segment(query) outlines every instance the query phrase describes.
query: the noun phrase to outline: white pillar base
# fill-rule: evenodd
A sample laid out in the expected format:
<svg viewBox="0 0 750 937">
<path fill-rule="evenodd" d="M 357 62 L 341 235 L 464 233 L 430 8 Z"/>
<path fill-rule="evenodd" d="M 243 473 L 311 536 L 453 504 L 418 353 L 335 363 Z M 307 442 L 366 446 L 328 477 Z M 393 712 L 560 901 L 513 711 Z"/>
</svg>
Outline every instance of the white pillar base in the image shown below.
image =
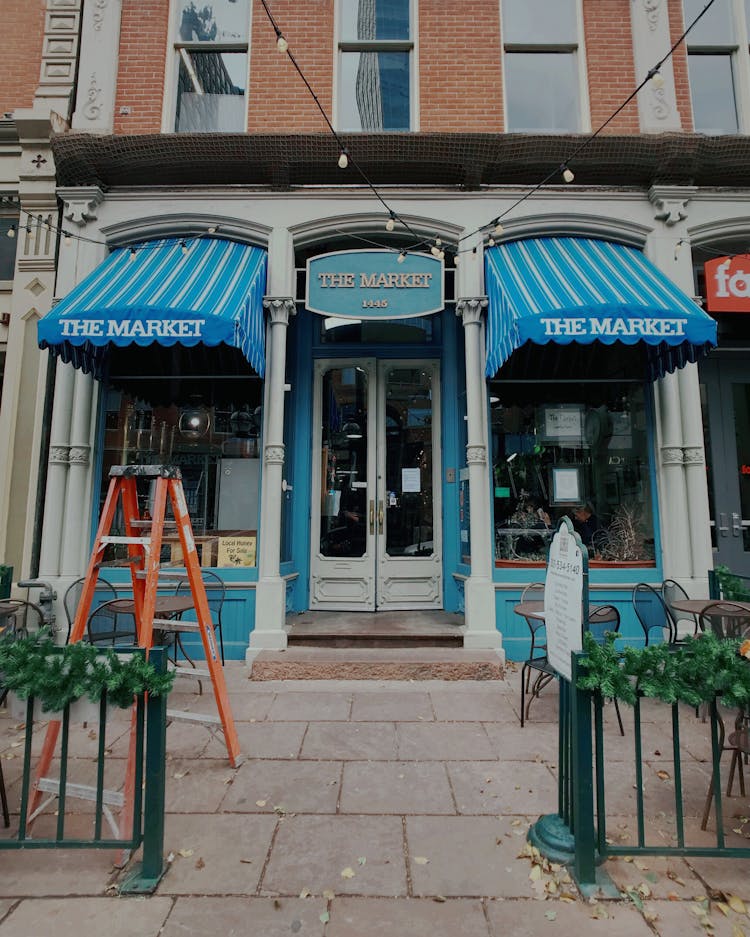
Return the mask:
<svg viewBox="0 0 750 937">
<path fill-rule="evenodd" d="M 464 634 L 463 647 L 473 649 L 497 649 L 504 662 L 505 656 L 502 646 L 502 636 L 495 626 L 496 617 L 495 604 L 495 592 L 493 583 L 488 580 L 476 579 L 471 577 L 465 581 L 465 618 L 466 630 Z"/>
<path fill-rule="evenodd" d="M 286 601 L 286 588 L 285 581 L 280 578 L 259 579 L 256 589 L 255 628 L 250 634 L 249 645 L 250 649 L 284 650 L 287 646 L 287 633 L 285 629 Z"/>
</svg>

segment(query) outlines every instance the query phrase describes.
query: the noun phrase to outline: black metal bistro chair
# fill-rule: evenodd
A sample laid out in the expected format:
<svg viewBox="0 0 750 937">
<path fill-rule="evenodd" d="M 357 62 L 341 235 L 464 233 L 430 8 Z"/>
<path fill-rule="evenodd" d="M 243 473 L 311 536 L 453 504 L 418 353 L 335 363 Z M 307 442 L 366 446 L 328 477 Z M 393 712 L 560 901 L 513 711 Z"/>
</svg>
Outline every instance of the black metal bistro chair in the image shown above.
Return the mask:
<svg viewBox="0 0 750 937">
<path fill-rule="evenodd" d="M 589 612 L 588 623 L 588 629 L 598 644 L 604 644 L 608 632 L 618 633 L 620 628 L 620 615 L 618 609 L 612 605 L 593 606 Z M 613 702 L 621 736 L 624 736 L 624 729 L 618 702 L 616 697 Z"/>
<path fill-rule="evenodd" d="M 201 572 L 214 629 L 218 634 L 222 664 L 225 664 L 222 624 L 222 611 L 226 596 L 226 585 L 219 575 L 209 570 L 202 569 Z M 179 581 L 175 594 L 181 596 L 191 595 L 190 581 L 186 578 Z M 182 645 L 179 632 L 177 632 L 175 646 L 189 659 Z"/>
<path fill-rule="evenodd" d="M 63 604 L 67 621 L 67 631 L 66 644 L 69 642 L 72 628 L 86 577 L 81 577 L 73 582 L 66 591 L 63 598 Z M 99 577 L 97 581 L 95 594 L 92 604 L 92 612 L 102 605 L 117 598 L 116 588 L 107 580 Z M 104 626 L 100 629 L 95 626 L 93 630 L 103 630 Z"/>
<path fill-rule="evenodd" d="M 632 594 L 632 601 L 635 613 L 644 633 L 645 645 L 648 647 L 656 632 L 661 639 L 670 643 L 674 643 L 676 630 L 666 604 L 660 592 L 650 585 L 645 583 L 639 583 L 634 588 Z"/>
<path fill-rule="evenodd" d="M 674 639 L 672 643 L 680 643 L 687 636 L 694 637 L 700 632 L 700 624 L 696 614 L 675 608 L 673 603 L 682 600 L 689 600 L 689 596 L 680 584 L 673 580 L 667 579 L 662 583 L 661 594 L 672 622 Z"/>
<path fill-rule="evenodd" d="M 123 599 L 112 599 L 101 604 L 90 612 L 87 620 L 85 638 L 89 643 L 100 646 L 128 645 L 137 643 L 137 631 L 134 612 L 122 609 Z"/>
<path fill-rule="evenodd" d="M 521 728 L 525 725 L 531 703 L 544 687 L 555 677 L 555 673 L 548 663 L 545 624 L 544 618 L 533 615 L 523 615 L 529 629 L 531 642 L 529 656 L 523 663 L 521 674 Z M 526 586 L 521 595 L 520 604 L 531 602 L 544 603 L 544 583 L 536 582 Z M 531 685 L 531 670 L 537 671 L 533 686 Z"/>
</svg>

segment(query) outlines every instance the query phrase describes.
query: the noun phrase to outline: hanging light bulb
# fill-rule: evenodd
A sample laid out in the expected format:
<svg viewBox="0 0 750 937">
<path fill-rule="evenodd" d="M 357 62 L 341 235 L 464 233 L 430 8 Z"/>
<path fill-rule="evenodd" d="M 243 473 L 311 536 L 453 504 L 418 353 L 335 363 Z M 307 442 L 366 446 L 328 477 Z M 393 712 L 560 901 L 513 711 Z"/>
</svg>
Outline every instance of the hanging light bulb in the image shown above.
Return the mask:
<svg viewBox="0 0 750 937">
<path fill-rule="evenodd" d="M 460 257 L 458 253 L 456 253 L 454 257 L 454 266 L 459 266 L 460 262 Z"/>
<path fill-rule="evenodd" d="M 406 255 L 404 251 L 400 252 L 397 259 L 397 263 L 401 264 L 405 261 L 406 257 Z"/>
<path fill-rule="evenodd" d="M 277 41 L 276 43 L 277 51 L 281 53 L 285 53 L 288 49 L 288 42 L 280 32 L 277 35 Z"/>
<path fill-rule="evenodd" d="M 440 247 L 442 245 L 442 241 L 440 237 L 436 237 L 435 242 L 436 246 Z"/>
<path fill-rule="evenodd" d="M 68 246 L 72 243 L 72 238 L 69 232 L 65 231 L 63 233 L 63 240 L 65 245 Z"/>
<path fill-rule="evenodd" d="M 180 246 L 181 251 L 183 255 L 186 255 L 188 251 L 188 247 L 185 241 L 186 240 L 182 240 Z"/>
<path fill-rule="evenodd" d="M 215 226 L 211 226 L 207 229 L 207 233 L 212 235 L 216 233 L 217 229 L 217 227 Z"/>
<path fill-rule="evenodd" d="M 494 221 L 495 226 L 493 232 L 494 236 L 498 236 L 502 234 L 504 230 L 503 226 L 500 222 L 499 218 Z"/>
<path fill-rule="evenodd" d="M 565 164 L 561 167 L 563 180 L 567 183 L 571 183 L 575 177 L 573 172 Z"/>
<path fill-rule="evenodd" d="M 136 250 L 134 247 L 130 247 L 129 259 L 132 263 L 136 258 Z"/>
<path fill-rule="evenodd" d="M 393 231 L 395 227 L 395 215 L 393 211 L 391 211 L 390 216 L 385 226 L 386 230 L 389 232 Z"/>
<path fill-rule="evenodd" d="M 443 260 L 444 260 L 445 256 L 445 251 L 441 249 L 438 253 L 438 259 Z"/>
<path fill-rule="evenodd" d="M 440 249 L 435 245 L 433 245 L 430 249 L 430 251 L 433 256 L 438 257 L 440 253 Z"/>
<path fill-rule="evenodd" d="M 12 239 L 16 237 L 16 227 L 13 223 L 8 230 L 7 233 L 7 237 L 11 238 Z"/>
<path fill-rule="evenodd" d="M 653 89 L 659 90 L 664 87 L 664 79 L 660 72 L 657 69 L 651 77 L 651 81 Z"/>
<path fill-rule="evenodd" d="M 491 247 L 495 246 L 495 241 L 493 237 L 491 235 L 488 240 L 488 245 Z"/>
<path fill-rule="evenodd" d="M 338 164 L 339 168 L 343 169 L 347 168 L 348 164 L 348 156 L 346 150 L 341 150 L 338 160 Z"/>
</svg>

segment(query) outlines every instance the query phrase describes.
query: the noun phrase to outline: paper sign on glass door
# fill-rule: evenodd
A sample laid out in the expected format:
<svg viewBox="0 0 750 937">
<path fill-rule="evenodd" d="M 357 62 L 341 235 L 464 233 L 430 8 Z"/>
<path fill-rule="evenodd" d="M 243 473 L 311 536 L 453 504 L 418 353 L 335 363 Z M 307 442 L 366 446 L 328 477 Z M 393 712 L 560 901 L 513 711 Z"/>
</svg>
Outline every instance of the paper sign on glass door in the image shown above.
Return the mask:
<svg viewBox="0 0 750 937">
<path fill-rule="evenodd" d="M 419 468 L 402 468 L 402 493 L 413 492 L 421 492 L 421 477 Z"/>
</svg>

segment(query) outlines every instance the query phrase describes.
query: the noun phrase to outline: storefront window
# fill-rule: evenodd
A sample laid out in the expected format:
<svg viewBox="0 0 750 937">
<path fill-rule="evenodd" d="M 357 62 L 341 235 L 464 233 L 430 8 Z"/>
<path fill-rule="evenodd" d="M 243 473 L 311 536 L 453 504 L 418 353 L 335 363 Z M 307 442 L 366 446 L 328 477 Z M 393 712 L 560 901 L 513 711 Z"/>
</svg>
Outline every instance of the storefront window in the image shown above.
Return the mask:
<svg viewBox="0 0 750 937">
<path fill-rule="evenodd" d="M 593 565 L 654 565 L 654 535 L 649 466 L 649 450 L 643 385 L 627 383 L 538 383 L 494 381 L 490 385 L 496 566 L 542 564 L 546 559 L 549 542 L 561 516 L 568 515 L 587 546 Z"/>
<path fill-rule="evenodd" d="M 101 504 L 106 494 L 110 466 L 122 464 L 167 464 L 180 466 L 183 486 L 202 565 L 210 567 L 256 566 L 260 468 L 260 439 L 262 381 L 248 381 L 245 399 L 214 406 L 205 405 L 197 395 L 184 405 L 151 406 L 117 391 L 108 391 L 105 401 Z M 177 536 L 165 529 L 163 561 L 181 565 L 181 550 Z M 152 509 L 152 494 L 148 481 L 139 479 L 139 509 L 142 517 L 149 517 Z M 122 528 L 120 516 L 114 524 Z"/>
</svg>

